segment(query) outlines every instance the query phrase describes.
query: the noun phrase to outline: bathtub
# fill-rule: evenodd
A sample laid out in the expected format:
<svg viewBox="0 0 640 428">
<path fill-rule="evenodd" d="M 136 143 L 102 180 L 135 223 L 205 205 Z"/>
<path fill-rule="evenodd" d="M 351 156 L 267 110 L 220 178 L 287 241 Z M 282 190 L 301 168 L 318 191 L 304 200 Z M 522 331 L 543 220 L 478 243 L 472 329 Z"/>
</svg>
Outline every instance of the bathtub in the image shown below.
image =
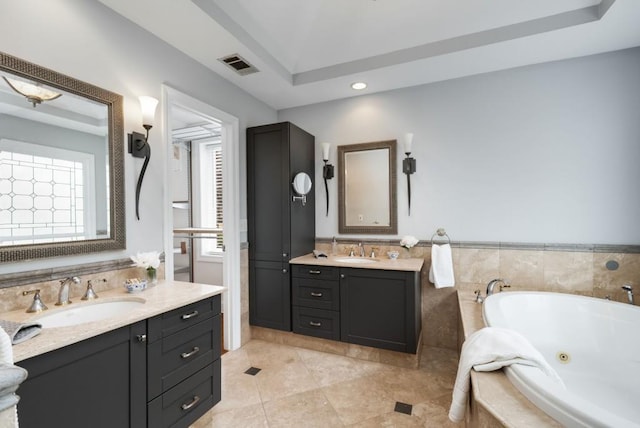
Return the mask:
<svg viewBox="0 0 640 428">
<path fill-rule="evenodd" d="M 563 380 L 564 385 L 556 383 L 535 367 L 516 365 L 505 368 L 506 375 L 518 390 L 543 411 L 567 427 L 640 427 L 640 308 L 632 305 L 576 295 L 546 292 L 501 292 L 488 297 L 483 304 L 483 317 L 486 325 L 513 329 L 524 335 L 542 354 Z"/>
</svg>

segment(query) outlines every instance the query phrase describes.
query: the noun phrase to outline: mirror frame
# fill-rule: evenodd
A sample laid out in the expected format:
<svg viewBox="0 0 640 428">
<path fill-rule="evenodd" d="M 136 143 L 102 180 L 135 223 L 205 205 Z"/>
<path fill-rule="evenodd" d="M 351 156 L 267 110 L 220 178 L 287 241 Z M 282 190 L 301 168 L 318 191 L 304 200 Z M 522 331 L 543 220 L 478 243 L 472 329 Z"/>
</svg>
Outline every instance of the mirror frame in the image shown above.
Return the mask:
<svg viewBox="0 0 640 428">
<path fill-rule="evenodd" d="M 338 190 L 339 210 L 339 233 L 344 234 L 397 234 L 397 199 L 396 190 L 397 186 L 396 165 L 396 148 L 397 144 L 396 140 L 383 141 L 350 145 L 342 145 L 338 146 L 338 160 L 339 182 Z M 350 226 L 346 224 L 345 197 L 345 156 L 347 153 L 372 150 L 377 149 L 389 149 L 389 190 L 388 200 L 390 212 L 389 214 L 390 224 L 387 226 Z"/>
<path fill-rule="evenodd" d="M 14 262 L 35 259 L 82 254 L 113 250 L 126 249 L 124 185 L 124 169 L 123 146 L 124 139 L 123 124 L 123 97 L 120 95 L 10 55 L 0 51 L 0 70 L 10 72 L 18 76 L 56 88 L 106 105 L 108 110 L 108 142 L 110 201 L 110 223 L 109 238 L 77 241 L 66 241 L 38 244 L 15 245 L 6 247 L 0 246 L 0 262 Z"/>
</svg>

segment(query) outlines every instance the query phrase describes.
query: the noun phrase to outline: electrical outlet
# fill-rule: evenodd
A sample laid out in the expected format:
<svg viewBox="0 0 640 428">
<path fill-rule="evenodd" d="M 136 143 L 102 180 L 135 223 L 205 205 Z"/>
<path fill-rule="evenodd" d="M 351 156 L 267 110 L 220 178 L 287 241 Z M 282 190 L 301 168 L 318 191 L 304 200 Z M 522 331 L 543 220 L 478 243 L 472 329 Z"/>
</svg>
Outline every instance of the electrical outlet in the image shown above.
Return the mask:
<svg viewBox="0 0 640 428">
<path fill-rule="evenodd" d="M 361 222 L 365 221 L 364 220 L 364 216 L 363 214 L 359 214 L 358 216 L 358 220 Z"/>
</svg>

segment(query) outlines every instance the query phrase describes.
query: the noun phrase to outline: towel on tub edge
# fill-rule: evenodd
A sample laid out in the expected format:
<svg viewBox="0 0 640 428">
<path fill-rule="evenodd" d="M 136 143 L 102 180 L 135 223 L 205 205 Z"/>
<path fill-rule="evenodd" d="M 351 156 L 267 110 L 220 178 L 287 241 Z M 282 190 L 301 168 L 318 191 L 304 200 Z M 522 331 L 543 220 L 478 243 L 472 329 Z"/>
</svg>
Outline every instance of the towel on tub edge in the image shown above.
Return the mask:
<svg viewBox="0 0 640 428">
<path fill-rule="evenodd" d="M 432 244 L 431 255 L 431 264 L 429 272 L 429 280 L 436 288 L 453 287 L 455 283 L 451 247 L 447 244 L 440 245 Z"/>
<path fill-rule="evenodd" d="M 526 338 L 516 331 L 503 328 L 487 327 L 477 331 L 467 338 L 462 347 L 458 369 L 448 418 L 455 423 L 464 420 L 470 386 L 470 372 L 472 368 L 477 371 L 492 371 L 514 364 L 520 364 L 538 367 L 548 376 L 557 382 L 563 384 L 561 379 L 540 353 Z"/>
</svg>

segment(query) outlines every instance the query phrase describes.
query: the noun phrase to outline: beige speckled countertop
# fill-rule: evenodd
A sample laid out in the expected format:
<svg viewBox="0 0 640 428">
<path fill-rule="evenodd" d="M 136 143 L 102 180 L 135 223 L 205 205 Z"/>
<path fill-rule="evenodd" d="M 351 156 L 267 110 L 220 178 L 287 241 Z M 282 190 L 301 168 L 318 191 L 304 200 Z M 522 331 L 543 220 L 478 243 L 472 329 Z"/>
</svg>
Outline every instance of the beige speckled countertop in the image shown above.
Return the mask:
<svg viewBox="0 0 640 428">
<path fill-rule="evenodd" d="M 502 370 L 491 372 L 476 372 L 471 370 L 471 382 L 474 399 L 488 411 L 504 427 L 561 427 L 561 425 L 537 407 L 516 389 L 511 383 Z M 482 316 L 482 305 L 475 302 L 473 293 L 457 291 L 463 331 L 459 332 L 464 335 L 465 339 L 473 333 L 485 326 Z"/>
<path fill-rule="evenodd" d="M 325 266 L 371 269 L 408 271 L 420 272 L 425 260 L 421 258 L 413 258 L 392 260 L 385 257 L 369 259 L 366 260 L 376 260 L 371 263 L 343 262 L 335 259 L 346 259 L 349 257 L 343 256 L 332 256 L 330 255 L 326 258 L 315 258 L 312 253 L 289 260 L 289 264 L 299 264 Z M 361 259 L 358 256 L 353 259 Z"/>
<path fill-rule="evenodd" d="M 227 288 L 219 286 L 175 281 L 161 281 L 157 285 L 138 293 L 129 293 L 123 288 L 116 288 L 99 293 L 99 298 L 95 300 L 85 301 L 75 298 L 70 306 L 60 307 L 55 306 L 53 302 L 44 302 L 50 308 L 43 312 L 35 314 L 26 313 L 24 309 L 0 314 L 0 319 L 22 322 L 37 321 L 37 318 L 65 309 L 95 304 L 108 301 L 129 300 L 145 301 L 144 305 L 127 315 L 66 327 L 43 329 L 39 335 L 22 343 L 13 346 L 14 361 L 18 362 L 98 335 L 160 314 L 222 293 Z"/>
</svg>

